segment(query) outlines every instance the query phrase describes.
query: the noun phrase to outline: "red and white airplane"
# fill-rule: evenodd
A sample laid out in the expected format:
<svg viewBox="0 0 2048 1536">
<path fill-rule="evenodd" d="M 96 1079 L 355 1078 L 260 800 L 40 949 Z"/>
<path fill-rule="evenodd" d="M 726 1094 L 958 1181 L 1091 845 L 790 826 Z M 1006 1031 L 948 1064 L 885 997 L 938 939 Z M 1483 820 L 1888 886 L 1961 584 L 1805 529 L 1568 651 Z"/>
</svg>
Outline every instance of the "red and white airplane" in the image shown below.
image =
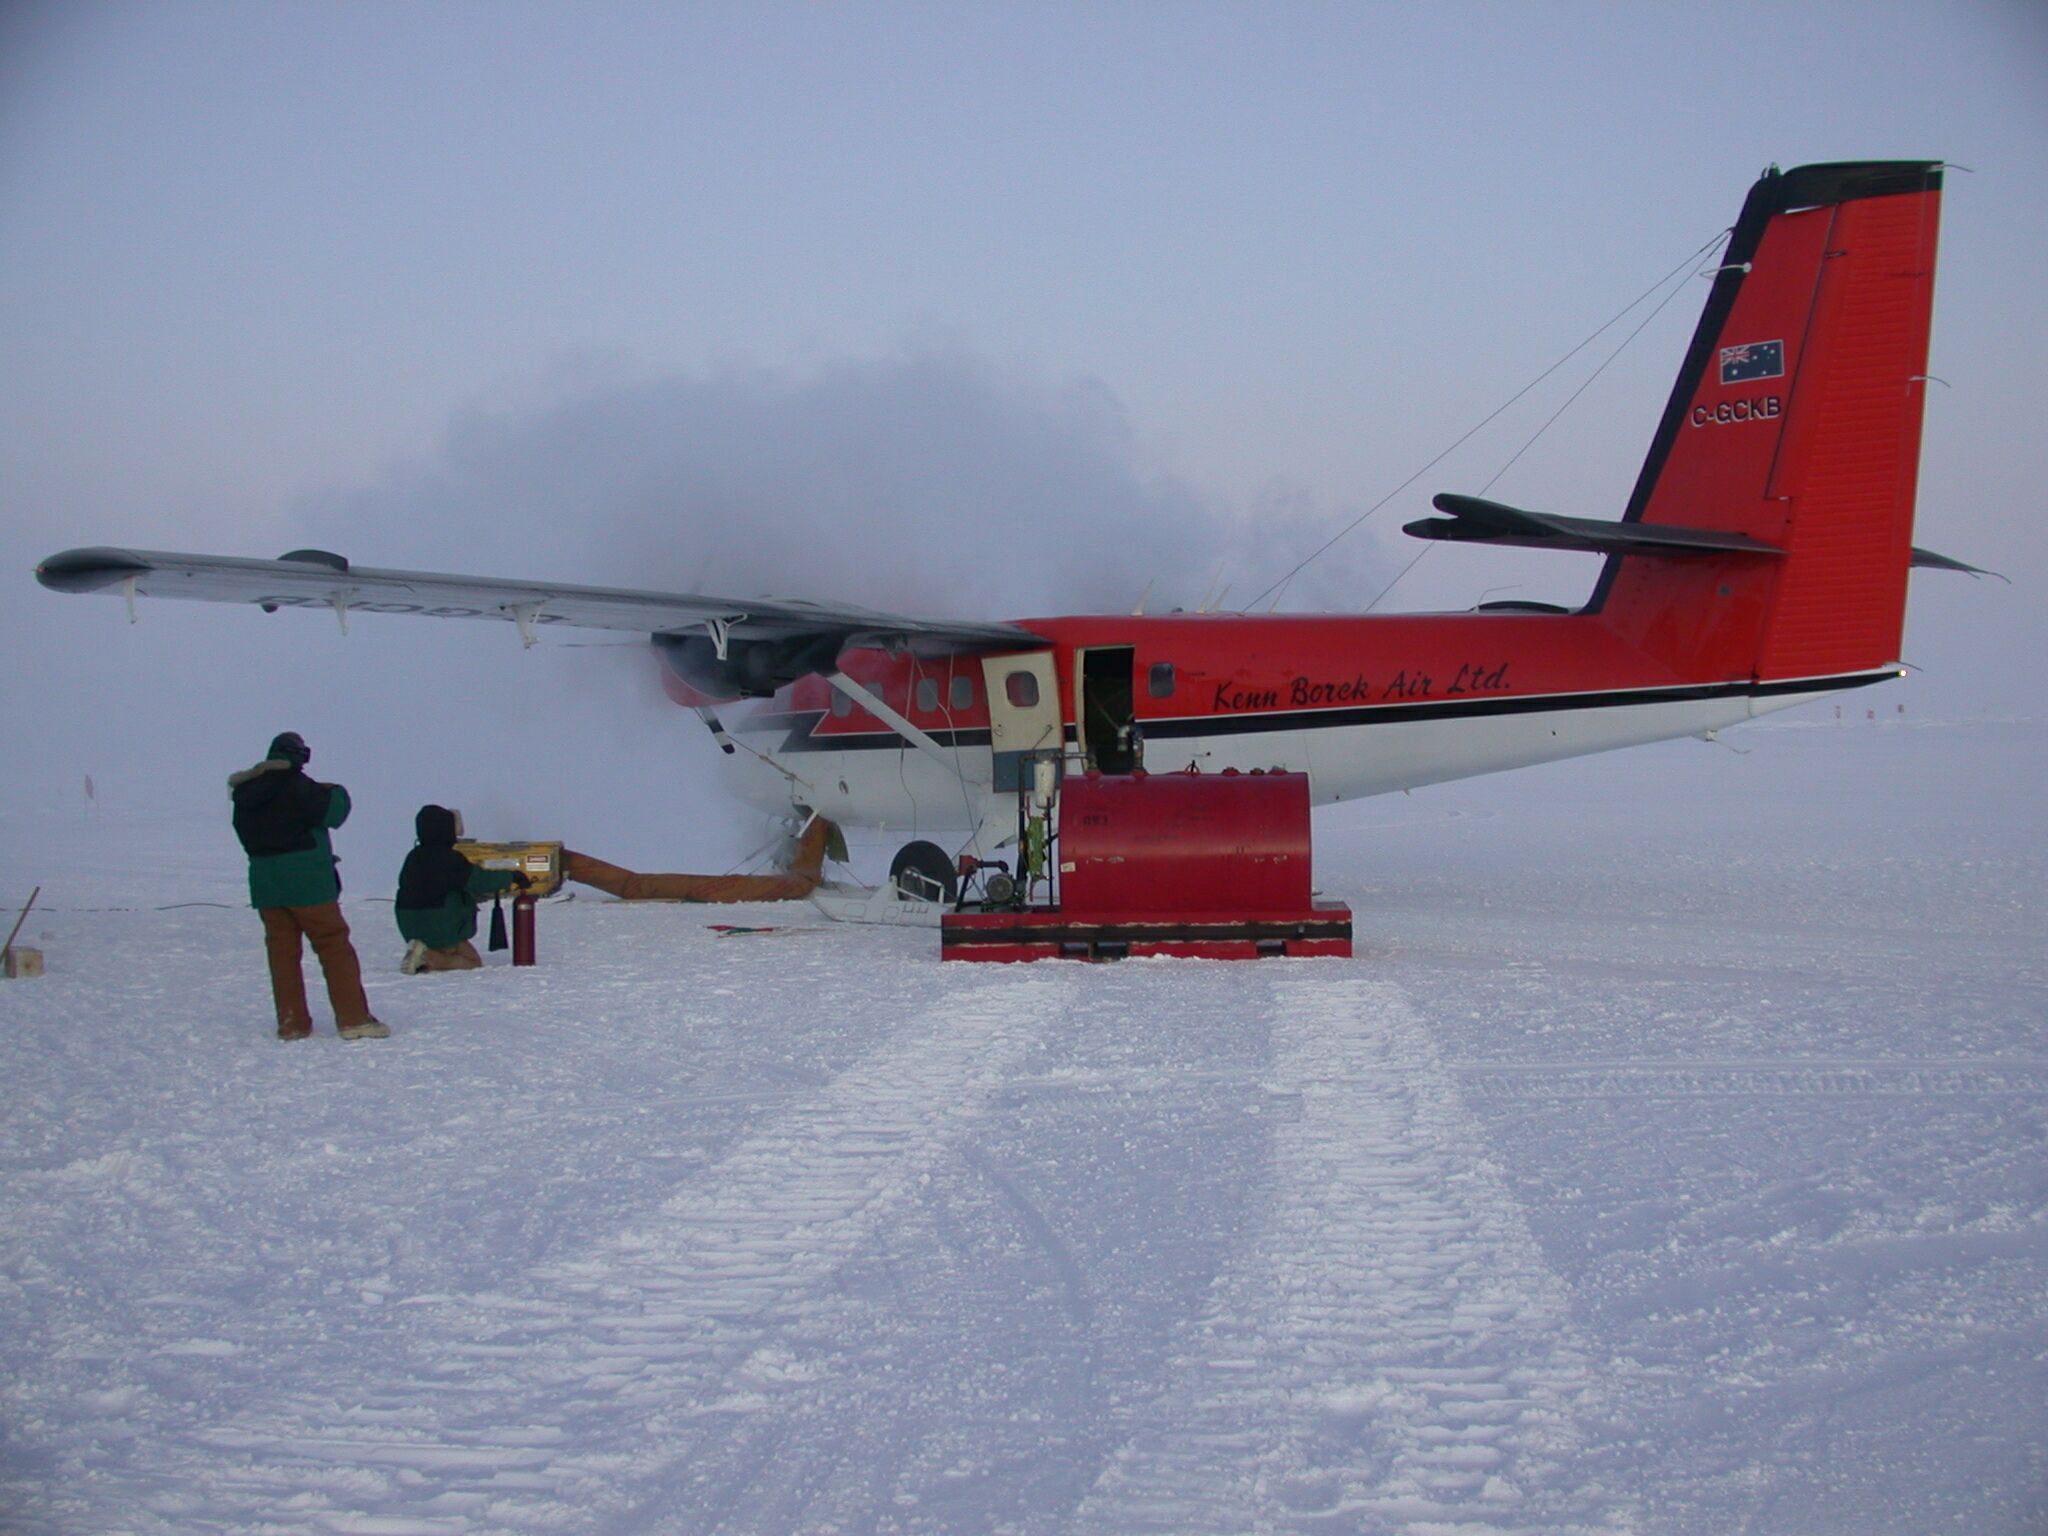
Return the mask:
<svg viewBox="0 0 2048 1536">
<path fill-rule="evenodd" d="M 1911 547 L 1942 167 L 1937 161 L 1819 164 L 1764 175 L 1750 191 L 1627 507 L 1618 522 L 1533 512 L 1448 493 L 1406 531 L 1418 537 L 1597 553 L 1606 564 L 1590 600 L 1576 610 L 1510 601 L 1455 614 L 1066 616 L 993 623 L 930 621 L 829 603 L 648 592 L 357 567 L 319 550 L 262 560 L 98 548 L 64 551 L 37 566 L 38 580 L 55 591 L 179 597 L 292 608 L 506 620 L 530 643 L 543 625 L 638 631 L 650 635 L 672 698 L 703 713 L 725 753 L 735 790 L 772 812 L 815 812 L 847 826 L 958 830 L 961 850 L 989 856 L 1017 830 L 1016 790 L 1027 758 L 1055 753 L 1069 770 L 1284 768 L 1307 773 L 1319 804 L 1702 732 L 1897 675 L 1909 565 L 1974 569 Z M 922 840 L 898 858 L 940 874 L 952 860 Z"/>
</svg>

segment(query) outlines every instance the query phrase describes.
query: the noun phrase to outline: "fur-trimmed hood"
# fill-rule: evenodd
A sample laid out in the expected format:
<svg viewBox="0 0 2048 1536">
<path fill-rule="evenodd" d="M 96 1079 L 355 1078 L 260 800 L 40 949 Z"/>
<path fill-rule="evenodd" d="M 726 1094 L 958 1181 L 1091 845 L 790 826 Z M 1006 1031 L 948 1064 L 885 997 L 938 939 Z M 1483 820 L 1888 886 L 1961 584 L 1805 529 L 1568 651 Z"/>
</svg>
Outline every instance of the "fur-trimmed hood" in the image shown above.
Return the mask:
<svg viewBox="0 0 2048 1536">
<path fill-rule="evenodd" d="M 227 786 L 231 797 L 236 789 L 259 778 L 264 774 L 281 770 L 288 771 L 296 767 L 289 759 L 271 758 L 258 763 L 247 769 L 232 774 L 228 777 Z"/>
</svg>

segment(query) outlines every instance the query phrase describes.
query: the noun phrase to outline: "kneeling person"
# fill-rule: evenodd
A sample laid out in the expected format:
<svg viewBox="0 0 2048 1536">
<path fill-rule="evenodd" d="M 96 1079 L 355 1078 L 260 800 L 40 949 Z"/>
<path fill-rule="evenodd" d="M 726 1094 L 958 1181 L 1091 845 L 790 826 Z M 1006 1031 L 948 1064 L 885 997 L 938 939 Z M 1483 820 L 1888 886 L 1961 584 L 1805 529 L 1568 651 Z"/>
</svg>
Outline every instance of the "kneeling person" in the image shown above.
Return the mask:
<svg viewBox="0 0 2048 1536">
<path fill-rule="evenodd" d="M 525 888 L 530 882 L 517 870 L 488 870 L 473 864 L 453 846 L 460 833 L 458 813 L 432 803 L 422 807 L 416 815 L 417 844 L 403 862 L 396 900 L 396 924 L 409 945 L 399 968 L 406 974 L 480 968 L 484 962 L 471 941 L 477 930 L 477 903 L 510 887 Z"/>
</svg>

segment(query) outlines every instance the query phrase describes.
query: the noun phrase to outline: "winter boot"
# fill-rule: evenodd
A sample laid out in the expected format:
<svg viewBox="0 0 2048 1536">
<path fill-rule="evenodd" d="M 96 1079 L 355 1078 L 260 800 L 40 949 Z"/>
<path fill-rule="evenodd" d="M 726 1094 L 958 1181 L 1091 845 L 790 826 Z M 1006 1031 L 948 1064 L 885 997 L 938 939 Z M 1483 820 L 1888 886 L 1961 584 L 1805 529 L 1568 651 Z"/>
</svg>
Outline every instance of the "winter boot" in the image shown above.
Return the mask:
<svg viewBox="0 0 2048 1536">
<path fill-rule="evenodd" d="M 370 1038 L 388 1038 L 391 1032 L 385 1024 L 373 1018 L 369 1018 L 357 1023 L 338 1026 L 338 1033 L 342 1039 L 347 1040 Z"/>
</svg>

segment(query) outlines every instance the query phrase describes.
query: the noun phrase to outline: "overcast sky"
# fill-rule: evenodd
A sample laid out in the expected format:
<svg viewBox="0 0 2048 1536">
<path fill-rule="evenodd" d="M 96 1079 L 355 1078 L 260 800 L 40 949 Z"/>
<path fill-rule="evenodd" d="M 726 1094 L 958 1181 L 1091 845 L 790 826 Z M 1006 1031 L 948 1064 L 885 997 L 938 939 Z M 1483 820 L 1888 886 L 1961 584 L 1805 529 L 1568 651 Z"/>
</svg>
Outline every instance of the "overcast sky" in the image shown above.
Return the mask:
<svg viewBox="0 0 2048 1536">
<path fill-rule="evenodd" d="M 1930 669 L 1894 694 L 1924 713 L 2040 713 L 2048 384 L 2048 8 L 2032 3 L 1728 5 L 1015 5 L 13 4 L 0 6 L 0 422 L 0 632 L 12 679 L 0 785 L 14 806 L 70 808 L 87 771 L 128 803 L 202 804 L 281 727 L 306 732 L 324 769 L 376 792 L 375 859 L 427 797 L 498 807 L 504 835 L 567 835 L 620 862 L 682 850 L 721 813 L 696 795 L 705 747 L 694 719 L 658 705 L 631 650 L 520 652 L 495 629 L 361 620 L 347 641 L 319 619 L 157 602 L 132 629 L 117 603 L 45 594 L 29 576 L 38 556 L 93 542 L 266 556 L 313 541 L 366 563 L 655 586 L 741 587 L 982 616 L 1185 600 L 1225 585 L 1242 601 L 1391 490 L 1726 225 L 1765 164 L 1924 156 L 1960 163 L 1945 200 L 1919 542 L 2009 573 L 2015 586 L 1916 575 L 1907 657 Z M 1492 490 L 1499 499 L 1580 515 L 1617 516 L 1706 288 L 1687 278 L 1677 298 Z M 1437 490 L 1483 487 L 1599 358 L 1597 347 L 1558 386 L 1419 480 L 1289 588 L 1292 605 L 1364 607 L 1419 548 L 1397 534 Z M 1438 548 L 1386 598 L 1389 609 L 1584 594 L 1597 561 Z"/>
</svg>

